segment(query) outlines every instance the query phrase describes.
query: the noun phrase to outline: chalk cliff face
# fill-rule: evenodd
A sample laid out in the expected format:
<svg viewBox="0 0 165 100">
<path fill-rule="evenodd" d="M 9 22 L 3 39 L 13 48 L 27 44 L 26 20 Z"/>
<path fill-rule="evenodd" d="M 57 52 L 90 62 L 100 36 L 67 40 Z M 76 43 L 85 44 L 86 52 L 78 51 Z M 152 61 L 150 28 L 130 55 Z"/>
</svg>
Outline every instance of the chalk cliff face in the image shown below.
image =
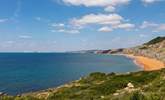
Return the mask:
<svg viewBox="0 0 165 100">
<path fill-rule="evenodd" d="M 123 53 L 130 54 L 139 55 L 148 57 L 155 58 L 164 62 L 165 64 L 165 37 L 158 37 L 152 40 L 147 43 L 143 44 L 143 45 L 131 48 L 125 49 L 123 49 Z"/>
</svg>

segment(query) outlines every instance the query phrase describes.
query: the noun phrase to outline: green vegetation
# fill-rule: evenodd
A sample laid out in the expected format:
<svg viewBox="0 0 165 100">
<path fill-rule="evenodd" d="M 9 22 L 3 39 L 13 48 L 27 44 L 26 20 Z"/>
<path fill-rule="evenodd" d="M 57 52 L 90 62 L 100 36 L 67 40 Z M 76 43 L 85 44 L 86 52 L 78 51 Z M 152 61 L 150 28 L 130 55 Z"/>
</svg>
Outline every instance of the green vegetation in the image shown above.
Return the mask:
<svg viewBox="0 0 165 100">
<path fill-rule="evenodd" d="M 138 48 L 142 50 L 145 49 L 149 49 L 145 46 Z"/>
<path fill-rule="evenodd" d="M 82 78 L 81 79 L 68 84 L 69 85 L 65 85 L 60 88 L 56 89 L 48 90 L 41 92 L 31 93 L 21 96 L 2 96 L 1 95 L 0 100 L 165 100 L 165 69 L 163 69 L 159 71 L 145 72 L 144 71 L 127 74 L 116 75 L 115 73 L 106 74 L 97 72 L 98 73 L 93 73 L 86 77 Z M 127 85 L 130 84 L 134 86 L 130 87 Z"/>
<path fill-rule="evenodd" d="M 155 44 L 163 41 L 164 39 L 165 41 L 165 37 L 158 37 L 152 40 L 145 44 L 148 45 Z"/>
</svg>

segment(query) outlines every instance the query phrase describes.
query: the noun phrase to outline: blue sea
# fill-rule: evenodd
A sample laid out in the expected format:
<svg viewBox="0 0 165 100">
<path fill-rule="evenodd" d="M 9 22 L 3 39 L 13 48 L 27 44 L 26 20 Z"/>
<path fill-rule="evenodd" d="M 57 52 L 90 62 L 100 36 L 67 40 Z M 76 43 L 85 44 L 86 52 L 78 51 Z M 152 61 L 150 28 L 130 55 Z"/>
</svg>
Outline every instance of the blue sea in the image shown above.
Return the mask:
<svg viewBox="0 0 165 100">
<path fill-rule="evenodd" d="M 94 72 L 103 72 L 108 73 L 113 72 L 122 73 L 136 71 L 141 70 L 138 66 L 134 64 L 132 60 L 128 58 L 123 56 L 107 55 L 87 54 L 65 53 L 0 53 L 0 92 L 3 92 L 11 95 L 15 95 L 23 93 L 41 90 L 53 87 L 56 87 L 69 82 L 80 78 L 81 77 L 86 76 L 91 73 Z"/>
</svg>

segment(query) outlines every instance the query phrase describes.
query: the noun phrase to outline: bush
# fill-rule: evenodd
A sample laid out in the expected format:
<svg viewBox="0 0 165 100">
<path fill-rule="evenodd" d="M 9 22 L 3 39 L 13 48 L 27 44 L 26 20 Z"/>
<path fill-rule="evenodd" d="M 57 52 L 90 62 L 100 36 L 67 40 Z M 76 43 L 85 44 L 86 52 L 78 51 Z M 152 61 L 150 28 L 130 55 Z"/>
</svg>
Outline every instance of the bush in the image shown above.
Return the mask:
<svg viewBox="0 0 165 100">
<path fill-rule="evenodd" d="M 135 92 L 135 94 L 134 92 L 130 98 L 130 100 L 147 100 L 143 94 L 139 92 Z"/>
</svg>

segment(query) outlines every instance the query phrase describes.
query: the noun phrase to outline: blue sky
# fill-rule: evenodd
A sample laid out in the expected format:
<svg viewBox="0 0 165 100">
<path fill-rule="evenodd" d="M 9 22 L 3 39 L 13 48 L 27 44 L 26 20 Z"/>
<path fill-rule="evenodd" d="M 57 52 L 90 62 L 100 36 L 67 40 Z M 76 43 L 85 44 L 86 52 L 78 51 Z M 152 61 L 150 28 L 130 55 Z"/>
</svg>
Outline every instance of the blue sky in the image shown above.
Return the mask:
<svg viewBox="0 0 165 100">
<path fill-rule="evenodd" d="M 30 51 L 53 52 L 73 51 L 77 50 L 100 49 L 121 48 L 126 47 L 130 47 L 141 44 L 157 36 L 165 36 L 165 0 L 0 0 L 0 52 L 17 52 Z"/>
</svg>

